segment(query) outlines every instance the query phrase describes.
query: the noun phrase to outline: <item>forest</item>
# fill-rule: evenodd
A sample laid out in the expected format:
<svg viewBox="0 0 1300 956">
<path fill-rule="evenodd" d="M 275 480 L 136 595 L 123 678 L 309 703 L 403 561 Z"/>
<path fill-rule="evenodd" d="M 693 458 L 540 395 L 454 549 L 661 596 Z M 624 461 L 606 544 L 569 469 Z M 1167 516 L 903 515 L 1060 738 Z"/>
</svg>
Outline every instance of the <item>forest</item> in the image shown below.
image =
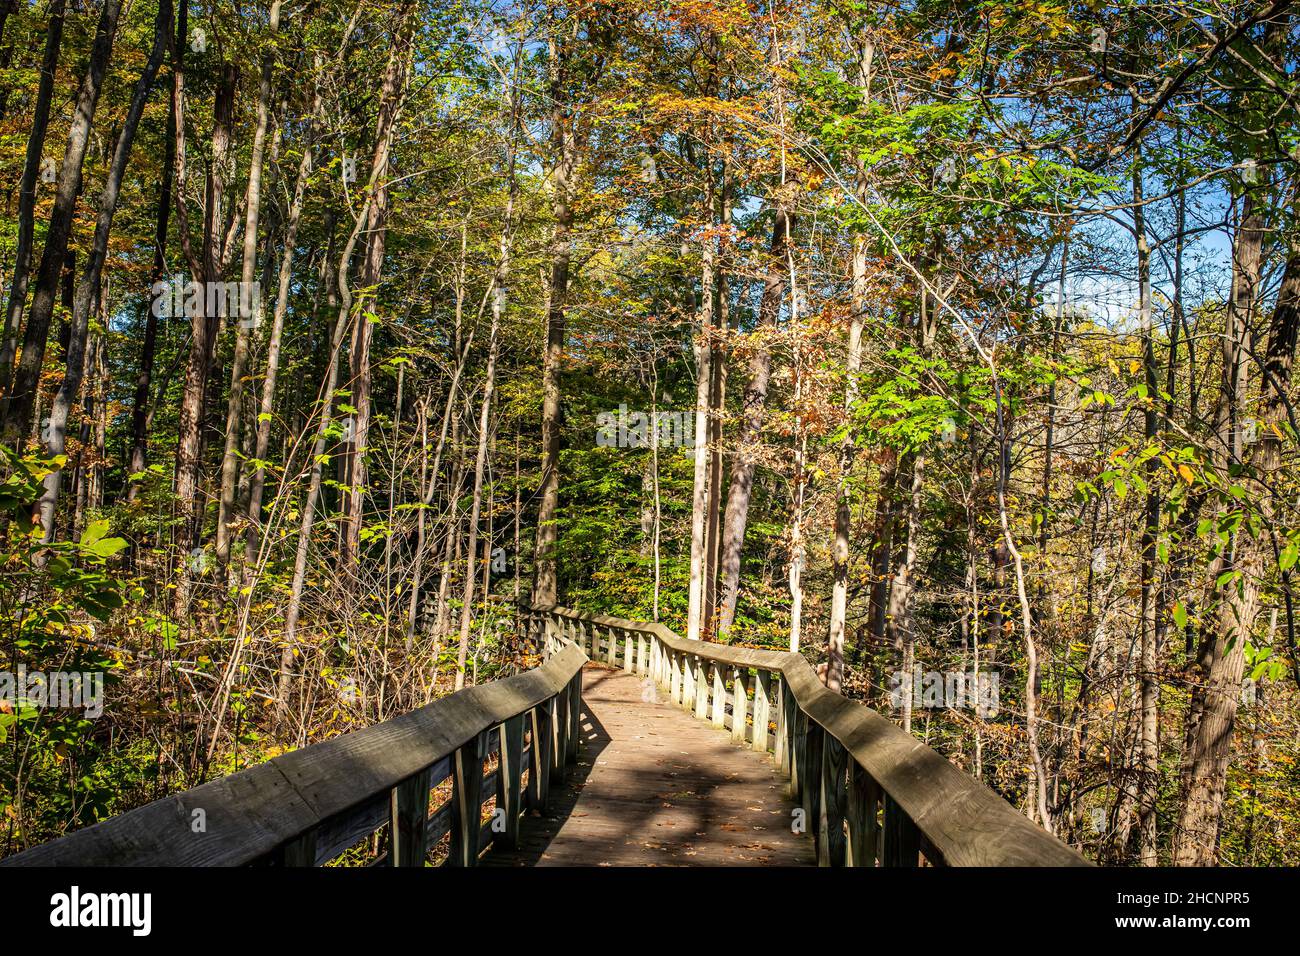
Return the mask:
<svg viewBox="0 0 1300 956">
<path fill-rule="evenodd" d="M 554 605 L 667 624 L 686 638 L 803 653 L 827 688 L 875 708 L 1095 863 L 1128 866 L 1300 866 L 1300 675 L 1293 580 L 1300 552 L 1294 359 L 1300 316 L 1300 11 L 1282 0 L 0 0 L 0 858 L 128 810 L 537 664 L 519 608 Z"/>
</svg>

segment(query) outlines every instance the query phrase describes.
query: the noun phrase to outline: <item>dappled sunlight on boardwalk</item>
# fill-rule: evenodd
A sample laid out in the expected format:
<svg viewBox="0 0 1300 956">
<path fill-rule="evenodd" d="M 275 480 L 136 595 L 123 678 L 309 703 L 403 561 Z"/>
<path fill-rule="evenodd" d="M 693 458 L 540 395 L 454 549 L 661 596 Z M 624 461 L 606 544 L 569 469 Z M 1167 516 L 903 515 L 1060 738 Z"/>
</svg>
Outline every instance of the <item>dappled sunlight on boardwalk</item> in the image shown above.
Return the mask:
<svg viewBox="0 0 1300 956">
<path fill-rule="evenodd" d="M 486 854 L 483 864 L 512 866 L 531 865 L 621 866 L 814 865 L 816 855 L 812 841 L 791 831 L 793 805 L 784 780 L 770 758 L 734 743 L 730 734 L 690 716 L 657 694 L 658 702 L 642 700 L 647 683 L 640 677 L 590 664 L 584 670 L 580 753 L 564 784 L 552 783 L 551 803 L 545 815 L 524 820 L 519 849 Z"/>
</svg>

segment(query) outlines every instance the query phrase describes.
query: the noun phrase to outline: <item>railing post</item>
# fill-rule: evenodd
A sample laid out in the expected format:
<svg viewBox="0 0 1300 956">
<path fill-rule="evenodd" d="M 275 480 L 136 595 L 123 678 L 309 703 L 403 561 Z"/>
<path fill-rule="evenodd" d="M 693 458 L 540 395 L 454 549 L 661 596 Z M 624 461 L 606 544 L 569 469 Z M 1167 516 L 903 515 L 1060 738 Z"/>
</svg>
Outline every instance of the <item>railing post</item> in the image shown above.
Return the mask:
<svg viewBox="0 0 1300 956">
<path fill-rule="evenodd" d="M 848 831 L 848 865 L 855 867 L 875 867 L 879 846 L 879 831 L 877 813 L 880 797 L 880 788 L 861 766 L 850 759 L 847 809 Z"/>
<path fill-rule="evenodd" d="M 388 855 L 388 865 L 396 867 L 423 866 L 425 862 L 428 813 L 431 784 L 431 767 L 408 778 L 390 791 L 390 843 Z"/>
<path fill-rule="evenodd" d="M 553 739 L 552 746 L 552 779 L 562 783 L 566 777 L 568 742 L 569 732 L 571 724 L 569 695 L 566 687 L 551 698 Z"/>
<path fill-rule="evenodd" d="M 809 719 L 806 713 L 801 709 L 797 709 L 795 716 L 795 725 L 793 741 L 791 768 L 791 795 L 797 802 L 802 802 L 803 792 L 805 788 L 807 760 L 807 742 Z"/>
<path fill-rule="evenodd" d="M 619 658 L 618 636 L 617 631 L 614 627 L 608 627 L 606 631 L 608 641 L 607 654 L 607 658 L 608 662 L 611 667 L 617 667 Z"/>
<path fill-rule="evenodd" d="M 756 673 L 756 680 L 754 688 L 753 749 L 758 752 L 766 752 L 768 748 L 768 730 L 770 703 L 769 693 L 770 683 L 770 672 L 760 668 Z"/>
<path fill-rule="evenodd" d="M 819 822 L 817 856 L 819 866 L 842 867 L 846 861 L 846 849 L 844 831 L 844 821 L 847 802 L 846 781 L 847 751 L 838 739 L 828 733 L 823 736 L 823 757 L 820 770 L 821 804 L 821 817 Z"/>
<path fill-rule="evenodd" d="M 553 734 L 551 723 L 551 701 L 546 701 L 531 709 L 531 732 L 529 801 L 530 809 L 538 813 L 544 812 L 548 804 L 551 761 L 551 749 Z"/>
<path fill-rule="evenodd" d="M 648 654 L 653 646 L 653 641 L 649 640 L 645 634 L 638 632 L 637 638 L 638 652 L 638 674 L 645 676 L 650 672 L 650 664 L 648 660 Z"/>
<path fill-rule="evenodd" d="M 746 681 L 747 673 L 738 668 L 733 668 L 732 721 L 731 733 L 733 741 L 743 746 L 746 740 L 746 718 L 748 701 L 746 691 Z"/>
<path fill-rule="evenodd" d="M 277 852 L 278 861 L 281 866 L 288 867 L 315 867 L 317 843 L 316 832 L 314 828 L 283 844 Z"/>
<path fill-rule="evenodd" d="M 483 761 L 486 748 L 486 732 L 482 732 L 456 750 L 453 762 L 453 779 L 451 841 L 448 866 L 471 867 L 477 864 L 481 823 Z"/>
<path fill-rule="evenodd" d="M 579 751 L 581 727 L 581 700 L 582 674 L 580 670 L 570 682 L 567 688 L 569 724 L 567 737 L 566 758 L 567 763 L 576 763 Z"/>
<path fill-rule="evenodd" d="M 801 765 L 801 800 L 810 832 L 816 833 L 820 823 L 820 802 L 821 790 L 820 783 L 823 742 L 826 735 L 822 727 L 809 717 L 806 724 L 804 752 L 805 758 Z"/>
<path fill-rule="evenodd" d="M 522 770 L 521 762 L 524 734 L 524 715 L 520 714 L 506 720 L 499 728 L 499 768 L 497 777 L 496 810 L 504 815 L 504 829 L 493 829 L 493 844 L 495 848 L 512 848 L 517 845 L 519 836 Z"/>
<path fill-rule="evenodd" d="M 782 680 L 782 710 L 784 717 L 782 728 L 783 738 L 783 747 L 780 752 L 780 769 L 785 776 L 793 781 L 795 762 L 794 755 L 797 724 L 798 706 L 793 694 L 787 684 Z"/>
<path fill-rule="evenodd" d="M 635 648 L 633 636 L 633 632 L 622 629 L 620 635 L 623 641 L 623 670 L 627 673 L 633 673 L 635 665 Z"/>
<path fill-rule="evenodd" d="M 681 706 L 683 699 L 683 680 L 681 662 L 682 655 L 670 648 L 667 652 L 670 672 L 670 700 L 675 704 Z"/>
<path fill-rule="evenodd" d="M 696 692 L 694 676 L 695 672 L 695 662 L 693 654 L 681 655 L 682 659 L 681 663 L 683 688 L 681 707 L 689 713 L 693 711 L 694 707 Z"/>
<path fill-rule="evenodd" d="M 709 698 L 709 684 L 706 669 L 707 661 L 698 655 L 695 659 L 695 676 L 694 681 L 696 697 L 694 715 L 698 719 L 703 720 L 708 718 Z"/>
<path fill-rule="evenodd" d="M 786 735 L 786 713 L 785 698 L 788 693 L 783 673 L 773 671 L 770 676 L 775 688 L 775 715 L 776 729 L 773 744 L 774 763 L 784 772 L 786 768 L 786 754 L 788 750 Z"/>
<path fill-rule="evenodd" d="M 919 866 L 920 833 L 915 824 L 895 801 L 886 793 L 884 797 L 884 813 L 882 859 L 882 866 L 899 867 L 915 867 Z"/>
<path fill-rule="evenodd" d="M 726 704 L 726 697 L 725 682 L 723 674 L 723 666 L 717 663 L 711 663 L 712 677 L 712 725 L 718 728 L 725 728 Z"/>
</svg>

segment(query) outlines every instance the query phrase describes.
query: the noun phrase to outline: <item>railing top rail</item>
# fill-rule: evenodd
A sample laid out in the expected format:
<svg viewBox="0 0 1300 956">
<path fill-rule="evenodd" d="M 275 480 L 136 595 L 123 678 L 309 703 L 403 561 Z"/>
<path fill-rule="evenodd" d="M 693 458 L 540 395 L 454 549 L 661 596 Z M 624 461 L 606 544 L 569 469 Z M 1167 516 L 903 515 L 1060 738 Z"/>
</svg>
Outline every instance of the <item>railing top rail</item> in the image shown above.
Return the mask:
<svg viewBox="0 0 1300 956">
<path fill-rule="evenodd" d="M 870 708 L 827 689 L 801 654 L 730 646 L 683 639 L 662 624 L 638 622 L 559 607 L 537 608 L 534 613 L 553 613 L 564 618 L 653 635 L 671 650 L 738 667 L 780 672 L 799 709 L 834 737 L 912 820 L 948 865 L 981 866 L 1091 866 L 1087 859 L 1024 816 L 981 781 L 967 775 L 935 751 Z"/>
<path fill-rule="evenodd" d="M 168 797 L 0 861 L 7 866 L 112 865 L 233 866 L 257 862 L 325 822 L 380 797 L 405 780 L 443 760 L 479 734 L 546 701 L 567 686 L 588 659 L 579 646 L 567 645 L 537 668 L 512 677 L 462 690 L 402 716 L 276 757 L 267 762 Z M 197 833 L 193 825 L 195 811 L 203 811 L 205 826 Z"/>
</svg>

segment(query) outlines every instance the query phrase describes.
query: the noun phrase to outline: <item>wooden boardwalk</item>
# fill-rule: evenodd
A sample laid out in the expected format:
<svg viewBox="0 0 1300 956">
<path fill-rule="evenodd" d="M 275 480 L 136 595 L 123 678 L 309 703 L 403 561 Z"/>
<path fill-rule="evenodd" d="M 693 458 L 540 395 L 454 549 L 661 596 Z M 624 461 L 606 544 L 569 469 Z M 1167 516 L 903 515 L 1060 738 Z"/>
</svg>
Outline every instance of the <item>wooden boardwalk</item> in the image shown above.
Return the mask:
<svg viewBox="0 0 1300 956">
<path fill-rule="evenodd" d="M 543 816 L 524 818 L 518 849 L 512 851 L 494 850 L 482 857 L 483 866 L 621 866 L 816 865 L 814 840 L 791 831 L 793 803 L 788 794 L 788 784 L 769 757 L 734 744 L 729 733 L 695 719 L 666 700 L 661 688 L 655 691 L 659 701 L 643 701 L 649 681 L 628 673 L 589 663 L 583 670 L 581 742 L 577 765 L 570 767 L 563 785 L 553 780 L 549 811 Z"/>
</svg>

